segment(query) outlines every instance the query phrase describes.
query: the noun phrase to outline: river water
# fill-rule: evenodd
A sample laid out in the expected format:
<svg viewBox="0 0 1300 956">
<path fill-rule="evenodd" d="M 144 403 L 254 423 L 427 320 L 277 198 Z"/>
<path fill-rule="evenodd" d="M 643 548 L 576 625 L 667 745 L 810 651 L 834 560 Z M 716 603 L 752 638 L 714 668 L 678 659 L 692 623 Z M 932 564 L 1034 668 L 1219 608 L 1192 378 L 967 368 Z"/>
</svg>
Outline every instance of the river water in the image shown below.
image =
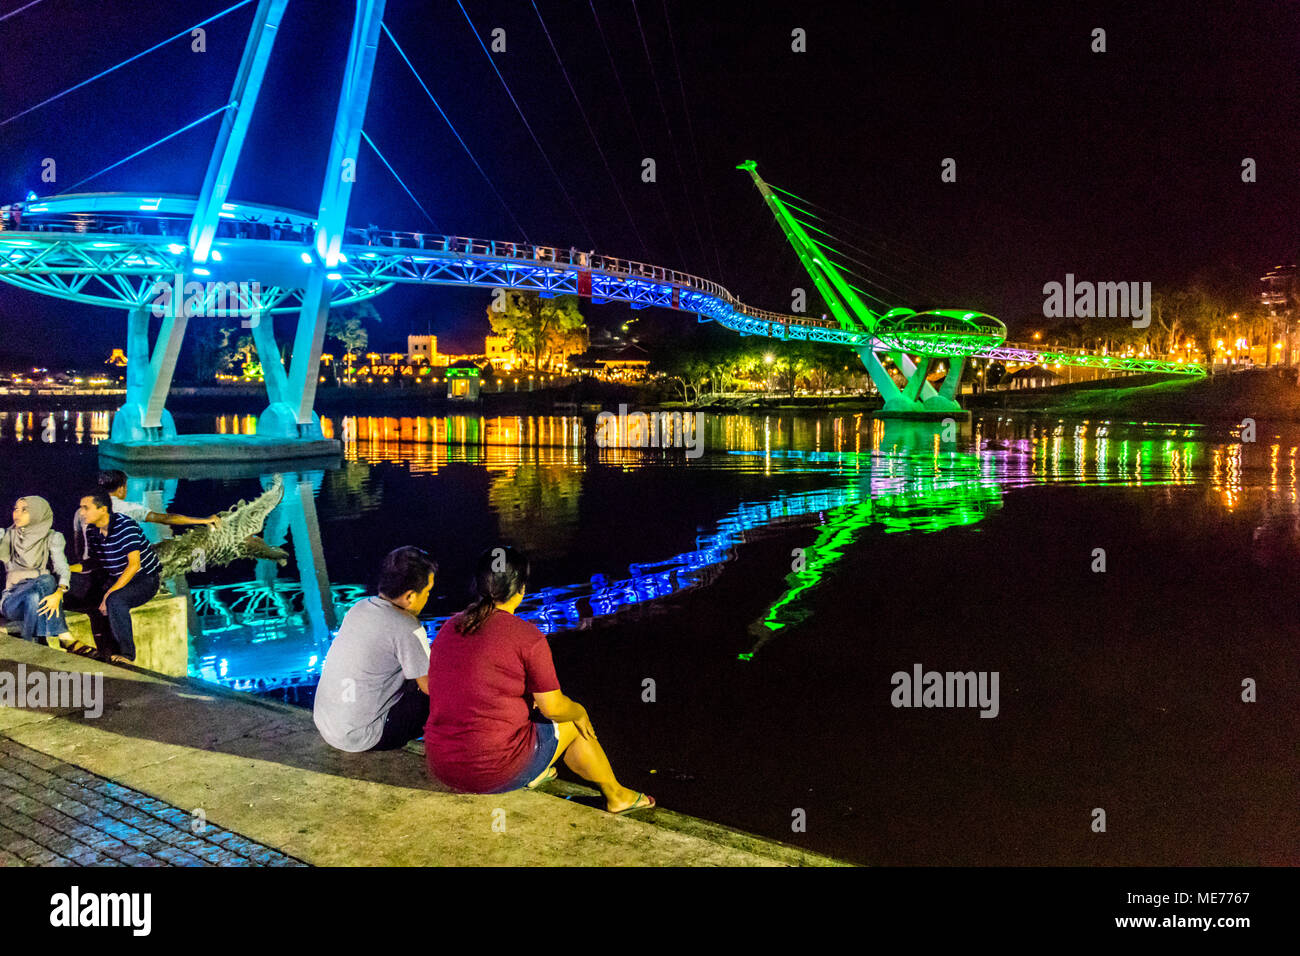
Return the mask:
<svg viewBox="0 0 1300 956">
<path fill-rule="evenodd" d="M 1256 443 L 1205 426 L 987 416 L 945 434 L 942 425 L 903 425 L 851 414 L 705 416 L 699 457 L 680 449 L 598 447 L 591 418 L 334 418 L 326 431 L 349 438 L 342 461 L 297 464 L 264 537 L 293 553 L 287 566 L 246 562 L 187 576 L 192 603 L 191 676 L 308 706 L 333 627 L 372 582 L 380 557 L 396 545 L 418 544 L 440 561 L 429 628 L 464 605 L 470 567 L 482 549 L 510 542 L 533 558 L 533 590 L 520 612 L 548 632 L 564 692 L 586 705 L 623 783 L 652 793 L 664 806 L 851 860 L 871 864 L 1231 864 L 1300 862 L 1300 659 L 1295 595 L 1300 556 L 1299 431 L 1260 425 Z M 0 495 L 42 494 L 56 506 L 56 527 L 68 533 L 78 497 L 93 481 L 111 413 L 32 410 L 0 414 Z M 160 510 L 203 515 L 256 495 L 274 479 L 252 463 L 133 472 L 128 494 Z M 982 674 L 987 698 L 952 707 L 899 688 L 904 674 Z M 249 431 L 251 418 L 177 415 L 181 431 Z"/>
</svg>

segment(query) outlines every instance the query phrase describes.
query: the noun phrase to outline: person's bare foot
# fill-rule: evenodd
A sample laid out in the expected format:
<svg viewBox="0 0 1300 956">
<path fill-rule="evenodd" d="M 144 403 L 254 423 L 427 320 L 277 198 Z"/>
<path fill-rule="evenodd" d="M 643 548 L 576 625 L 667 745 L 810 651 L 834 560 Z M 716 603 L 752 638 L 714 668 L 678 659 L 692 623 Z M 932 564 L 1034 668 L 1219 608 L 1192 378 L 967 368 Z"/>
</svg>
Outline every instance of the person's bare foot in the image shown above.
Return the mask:
<svg viewBox="0 0 1300 956">
<path fill-rule="evenodd" d="M 617 799 L 607 801 L 607 812 L 614 814 L 653 808 L 656 804 L 654 798 L 647 794 L 635 792 L 623 787 Z"/>
</svg>

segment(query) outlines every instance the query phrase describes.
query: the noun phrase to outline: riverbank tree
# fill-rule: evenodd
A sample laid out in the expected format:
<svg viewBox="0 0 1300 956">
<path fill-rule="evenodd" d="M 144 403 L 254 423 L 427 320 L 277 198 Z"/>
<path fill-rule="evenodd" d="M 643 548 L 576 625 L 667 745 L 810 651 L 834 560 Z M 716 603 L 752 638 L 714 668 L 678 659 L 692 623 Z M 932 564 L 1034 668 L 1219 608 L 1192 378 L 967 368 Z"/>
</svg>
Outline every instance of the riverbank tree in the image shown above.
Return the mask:
<svg viewBox="0 0 1300 956">
<path fill-rule="evenodd" d="M 529 360 L 534 371 L 541 371 L 544 359 L 550 364 L 571 354 L 584 351 L 586 347 L 586 322 L 579 308 L 579 298 L 574 295 L 563 295 L 548 299 L 535 292 L 520 290 L 497 290 L 486 311 L 494 335 L 506 336 L 512 350 Z"/>
</svg>

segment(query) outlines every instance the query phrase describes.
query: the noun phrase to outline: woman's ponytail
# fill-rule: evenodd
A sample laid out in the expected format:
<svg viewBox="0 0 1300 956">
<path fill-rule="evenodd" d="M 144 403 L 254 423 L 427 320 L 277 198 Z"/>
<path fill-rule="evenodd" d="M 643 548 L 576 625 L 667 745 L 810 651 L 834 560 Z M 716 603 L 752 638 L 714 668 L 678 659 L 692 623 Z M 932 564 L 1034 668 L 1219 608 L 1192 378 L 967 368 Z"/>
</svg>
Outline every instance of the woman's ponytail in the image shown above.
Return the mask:
<svg viewBox="0 0 1300 956">
<path fill-rule="evenodd" d="M 530 570 L 529 561 L 523 553 L 509 547 L 496 547 L 484 552 L 478 560 L 471 588 L 474 599 L 460 616 L 456 629 L 463 634 L 472 634 L 479 630 L 486 620 L 497 610 L 496 604 L 505 603 L 525 588 Z"/>
</svg>

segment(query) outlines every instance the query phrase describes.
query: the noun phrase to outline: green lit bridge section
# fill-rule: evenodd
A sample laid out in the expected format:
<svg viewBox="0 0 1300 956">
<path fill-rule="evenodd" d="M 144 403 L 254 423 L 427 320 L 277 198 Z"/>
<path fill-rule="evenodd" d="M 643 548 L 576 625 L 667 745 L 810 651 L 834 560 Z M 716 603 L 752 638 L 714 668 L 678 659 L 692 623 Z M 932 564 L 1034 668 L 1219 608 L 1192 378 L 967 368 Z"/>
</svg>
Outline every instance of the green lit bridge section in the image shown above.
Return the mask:
<svg viewBox="0 0 1300 956">
<path fill-rule="evenodd" d="M 885 403 L 885 414 L 920 418 L 942 416 L 961 411 L 958 399 L 962 371 L 967 358 L 982 357 L 1020 363 L 1083 366 L 1121 372 L 1159 372 L 1204 375 L 1203 366 L 1134 356 L 1119 356 L 1062 350 L 1045 351 L 1006 345 L 1006 328 L 997 318 L 970 309 L 937 309 L 921 312 L 899 307 L 879 314 L 867 306 L 863 296 L 875 298 L 848 280 L 845 268 L 834 261 L 839 252 L 814 232 L 833 238 L 809 220 L 819 217 L 798 205 L 799 197 L 769 185 L 758 175 L 756 162 L 747 160 L 736 168 L 748 172 L 834 318 L 837 328 L 859 355 Z M 937 388 L 929 381 L 939 359 L 948 359 L 942 383 Z M 889 358 L 904 380 L 901 386 L 884 363 Z"/>
</svg>

